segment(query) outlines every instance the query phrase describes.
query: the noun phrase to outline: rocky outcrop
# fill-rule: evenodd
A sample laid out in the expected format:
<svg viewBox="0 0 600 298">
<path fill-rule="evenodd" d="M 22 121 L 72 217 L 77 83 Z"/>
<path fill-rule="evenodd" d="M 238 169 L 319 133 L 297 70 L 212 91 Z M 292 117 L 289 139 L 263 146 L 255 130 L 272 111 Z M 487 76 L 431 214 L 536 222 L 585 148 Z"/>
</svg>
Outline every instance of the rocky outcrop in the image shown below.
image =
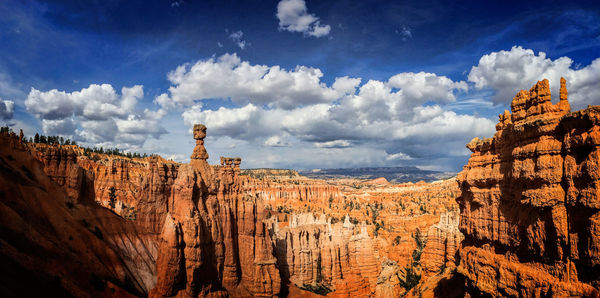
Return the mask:
<svg viewBox="0 0 600 298">
<path fill-rule="evenodd" d="M 0 292 L 7 297 L 25 297 L 44 296 L 69 297 L 106 296 L 119 292 L 125 297 L 129 295 L 145 295 L 154 285 L 155 267 L 149 243 L 140 230 L 112 212 L 92 202 L 77 200 L 79 192 L 70 178 L 76 177 L 81 178 L 80 174 L 69 176 L 70 173 L 82 173 L 73 165 L 62 160 L 73 160 L 72 149 L 52 150 L 43 164 L 33 157 L 37 152 L 15 136 L 0 134 L 0 260 L 3 264 L 0 268 Z M 50 176 L 45 173 L 50 168 Z"/>
<path fill-rule="evenodd" d="M 286 181 L 278 182 L 271 180 L 244 179 L 243 184 L 246 192 L 256 195 L 267 204 L 274 205 L 284 205 L 292 203 L 297 205 L 304 204 L 304 202 L 309 202 L 320 205 L 327 205 L 329 200 L 333 200 L 342 196 L 341 190 L 338 186 L 319 183 L 302 184 L 298 182 L 292 183 Z"/>
<path fill-rule="evenodd" d="M 284 285 L 290 283 L 300 288 L 311 289 L 321 293 L 333 292 L 336 296 L 355 295 L 366 296 L 375 294 L 378 283 L 384 283 L 384 281 L 377 282 L 381 269 L 379 260 L 373 245 L 373 241 L 369 236 L 364 224 L 358 226 L 351 223 L 347 216 L 345 221 L 334 224 L 323 215 L 316 219 L 312 213 L 292 215 L 288 226 L 278 230 L 275 222 L 273 233 L 276 244 L 276 254 Z"/>
<path fill-rule="evenodd" d="M 280 279 L 272 249 L 270 237 L 262 221 L 263 211 L 261 204 L 255 198 L 242 193 L 239 166 L 241 159 L 222 159 L 222 166 L 212 167 L 205 161 L 208 157 L 203 145 L 206 129 L 203 125 L 195 125 L 194 136 L 197 141 L 190 165 L 180 165 L 168 202 L 166 218 L 161 237 L 157 263 L 157 285 L 150 294 L 154 297 L 167 296 L 221 296 L 227 294 L 241 296 L 276 296 L 280 289 Z"/>
<path fill-rule="evenodd" d="M 500 115 L 496 133 L 493 138 L 481 140 L 476 138 L 466 146 L 474 153 L 457 179 L 462 192 L 458 200 L 461 214 L 459 227 L 465 237 L 460 253 L 459 273 L 465 276 L 469 286 L 488 294 L 507 296 L 581 296 L 598 295 L 600 268 L 600 200 L 599 192 L 600 181 L 600 107 L 592 107 L 572 113 L 567 99 L 566 82 L 561 78 L 560 102 L 552 105 L 548 80 L 540 81 L 528 91 L 522 90 L 513 99 L 510 111 Z"/>
<path fill-rule="evenodd" d="M 179 164 L 165 160 L 157 156 L 136 159 L 93 153 L 84 153 L 83 149 L 73 145 L 28 144 L 35 156 L 44 166 L 44 172 L 56 183 L 65 189 L 69 197 L 75 202 L 97 203 L 113 211 L 122 217 L 132 220 L 145 231 L 155 236 L 160 233 L 166 211 L 166 204 Z"/>
<path fill-rule="evenodd" d="M 459 221 L 459 216 L 458 212 L 449 212 L 441 214 L 439 223 L 431 226 L 427 233 L 427 241 L 421 255 L 422 273 L 422 278 L 427 278 L 443 271 L 447 268 L 452 269 L 456 268 L 458 250 L 463 239 L 463 236 L 458 229 Z"/>
<path fill-rule="evenodd" d="M 30 150 L 43 165 L 39 173 L 55 185 L 54 191 L 66 190 L 69 207 L 85 204 L 113 215 L 112 219 L 98 213 L 98 226 L 103 226 L 98 231 L 124 265 L 129 275 L 112 276 L 104 273 L 101 283 L 127 278 L 127 292 L 155 296 L 261 296 L 270 297 L 278 294 L 280 287 L 280 275 L 277 268 L 270 237 L 263 222 L 263 204 L 255 196 L 244 194 L 240 175 L 241 158 L 223 158 L 222 166 L 211 166 L 205 161 L 208 157 L 203 141 L 206 134 L 206 126 L 196 125 L 193 130 L 196 143 L 190 165 L 183 165 L 168 161 L 156 156 L 132 159 L 126 157 L 85 152 L 77 146 L 26 144 L 15 138 L 13 143 L 19 144 L 28 155 Z M 106 266 L 118 266 L 107 261 Z M 95 216 L 82 220 L 93 221 Z"/>
<path fill-rule="evenodd" d="M 25 154 L 33 155 L 42 163 L 36 175 L 43 176 L 55 192 L 65 191 L 64 203 L 70 210 L 85 208 L 93 211 L 77 214 L 75 222 L 87 222 L 86 231 L 103 236 L 99 245 L 112 252 L 109 260 L 98 251 L 89 252 L 100 255 L 100 263 L 117 271 L 107 271 L 95 265 L 86 268 L 105 289 L 121 294 L 149 295 L 153 297 L 226 296 L 302 296 L 327 293 L 331 296 L 348 296 L 352 295 L 386 297 L 401 294 L 418 295 L 423 293 L 417 284 L 421 275 L 421 281 L 439 279 L 444 268 L 452 268 L 456 244 L 460 237 L 451 215 L 457 208 L 453 197 L 458 190 L 453 180 L 430 183 L 389 184 L 382 178 L 371 182 L 353 179 L 312 180 L 287 170 L 240 170 L 241 159 L 222 157 L 220 165 L 212 166 L 207 163 L 208 154 L 204 145 L 207 127 L 198 124 L 194 128 L 195 145 L 190 164 L 180 164 L 157 157 L 137 158 L 95 153 L 72 145 L 27 144 L 13 135 L 7 145 L 24 147 Z M 45 200 L 62 201 L 54 196 L 39 196 Z M 66 290 L 77 295 L 87 288 Z M 82 258 L 93 258 L 87 253 L 81 253 Z M 50 241 L 66 241 L 59 237 Z"/>
<path fill-rule="evenodd" d="M 89 183 L 93 180 L 93 173 L 87 172 L 77 164 L 79 153 L 78 147 L 73 145 L 61 146 L 50 146 L 42 144 L 31 144 L 35 150 L 37 159 L 41 161 L 44 166 L 44 171 L 53 181 L 66 190 L 68 196 L 74 201 L 93 202 L 94 194 L 93 184 Z"/>
</svg>

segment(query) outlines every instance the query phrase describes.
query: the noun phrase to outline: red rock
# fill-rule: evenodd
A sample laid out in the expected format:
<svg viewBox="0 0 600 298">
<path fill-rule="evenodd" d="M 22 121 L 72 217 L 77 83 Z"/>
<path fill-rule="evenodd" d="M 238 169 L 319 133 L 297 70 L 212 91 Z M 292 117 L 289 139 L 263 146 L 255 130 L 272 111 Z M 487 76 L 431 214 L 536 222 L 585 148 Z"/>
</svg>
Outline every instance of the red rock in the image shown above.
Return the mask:
<svg viewBox="0 0 600 298">
<path fill-rule="evenodd" d="M 511 103 L 512 114 L 501 114 L 495 137 L 483 140 L 475 139 L 466 146 L 474 153 L 457 179 L 462 192 L 458 200 L 461 211 L 460 229 L 465 235 L 458 272 L 466 277 L 470 286 L 492 295 L 527 296 L 553 295 L 560 296 L 598 295 L 600 254 L 600 239 L 597 228 L 600 208 L 598 164 L 600 155 L 597 136 L 600 131 L 600 108 L 592 107 L 570 114 L 565 81 L 561 80 L 560 102 L 554 106 L 551 102 L 548 80 L 538 82 L 530 91 L 520 91 Z"/>
<path fill-rule="evenodd" d="M 145 246 L 146 242 L 142 233 L 123 219 L 108 210 L 90 202 L 74 201 L 73 197 L 78 193 L 65 173 L 82 173 L 72 165 L 63 165 L 62 161 L 71 159 L 70 151 L 53 151 L 43 164 L 35 159 L 30 145 L 19 141 L 16 136 L 0 135 L 0 182 L 0 229 L 2 236 L 0 248 L 1 274 L 0 288 L 4 296 L 100 296 L 108 288 L 141 296 L 150 289 L 155 272 L 151 251 Z M 44 169 L 51 169 L 51 177 L 45 173 Z M 63 182 L 62 187 L 53 180 Z"/>
</svg>

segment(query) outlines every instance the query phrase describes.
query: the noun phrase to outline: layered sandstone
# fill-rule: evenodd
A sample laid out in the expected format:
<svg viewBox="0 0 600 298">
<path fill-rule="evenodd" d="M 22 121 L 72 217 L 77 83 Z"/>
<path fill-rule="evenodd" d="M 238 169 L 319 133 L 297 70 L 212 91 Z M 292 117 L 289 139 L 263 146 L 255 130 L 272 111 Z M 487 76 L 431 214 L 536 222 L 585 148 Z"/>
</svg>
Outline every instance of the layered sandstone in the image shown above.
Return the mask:
<svg viewBox="0 0 600 298">
<path fill-rule="evenodd" d="M 431 226 L 428 231 L 427 236 L 427 242 L 422 252 L 421 258 L 422 268 L 422 278 L 427 278 L 443 271 L 447 268 L 452 269 L 456 268 L 457 256 L 463 237 L 458 228 L 459 224 L 459 216 L 458 212 L 449 212 L 441 215 L 439 223 Z"/>
<path fill-rule="evenodd" d="M 197 141 L 190 165 L 180 165 L 167 206 L 168 212 L 166 216 L 161 237 L 157 263 L 157 284 L 151 293 L 152 297 L 165 296 L 219 296 L 227 294 L 238 296 L 273 296 L 279 294 L 280 284 L 279 272 L 276 267 L 269 235 L 262 220 L 262 207 L 256 199 L 241 192 L 241 181 L 239 176 L 241 159 L 222 159 L 222 166 L 210 167 L 206 161 L 208 156 L 202 142 L 206 134 L 206 127 L 197 124 L 194 128 L 194 137 Z"/>
<path fill-rule="evenodd" d="M 94 153 L 84 154 L 82 149 L 73 145 L 62 145 L 28 144 L 38 160 L 44 165 L 44 171 L 52 180 L 65 189 L 68 195 L 73 201 L 90 202 L 96 202 L 125 218 L 136 220 L 136 224 L 156 237 L 162 229 L 163 219 L 166 213 L 166 204 L 179 164 L 165 160 L 157 156 L 135 159 Z"/>
<path fill-rule="evenodd" d="M 569 295 L 583 296 L 598 295 L 600 268 L 600 198 L 599 194 L 600 166 L 600 107 L 592 107 L 572 113 L 568 102 L 565 80 L 561 79 L 560 102 L 552 104 L 548 81 L 540 81 L 528 91 L 521 90 L 512 101 L 511 111 L 500 115 L 496 134 L 490 139 L 474 139 L 467 146 L 473 153 L 469 161 L 457 178 L 462 194 L 457 200 L 461 210 L 460 229 L 465 237 L 460 253 L 458 272 L 465 276 L 469 286 L 488 294 L 512 296 Z"/>
<path fill-rule="evenodd" d="M 340 222 L 332 225 L 331 220 L 322 215 L 316 219 L 312 213 L 291 215 L 288 226 L 278 229 L 275 221 L 274 230 L 274 238 L 278 263 L 285 284 L 290 283 L 301 288 L 314 287 L 321 287 L 325 292 L 330 291 L 337 295 L 359 295 L 363 296 L 373 294 L 379 274 L 380 263 L 373 247 L 373 243 L 368 234 L 365 225 L 357 226 L 349 222 L 348 217 L 344 223 Z"/>
<path fill-rule="evenodd" d="M 423 276 L 422 282 L 441 273 L 447 268 L 453 268 L 457 248 L 461 238 L 456 222 L 458 207 L 454 198 L 459 191 L 454 180 L 432 183 L 390 185 L 353 179 L 314 180 L 284 172 L 279 175 L 270 172 L 263 175 L 254 175 L 244 181 L 245 191 L 262 199 L 265 203 L 284 289 L 292 296 L 310 294 L 297 289 L 336 296 L 354 295 L 387 297 L 401 294 L 416 285 L 406 281 Z M 427 260 L 420 257 L 422 251 L 427 251 Z M 421 261 L 430 271 L 422 270 Z"/>
<path fill-rule="evenodd" d="M 51 153 L 48 163 L 41 163 L 34 157 L 35 151 L 14 136 L 0 135 L 0 212 L 0 252 L 1 266 L 0 292 L 7 297 L 30 296 L 106 296 L 116 292 L 126 294 L 143 295 L 154 286 L 155 267 L 149 243 L 141 231 L 122 218 L 90 201 L 80 199 L 89 195 L 84 187 L 89 182 L 83 181 L 82 170 L 71 164 L 62 167 L 60 160 L 72 160 L 69 150 Z M 44 170 L 54 167 L 49 176 Z M 62 182 L 62 186 L 54 181 Z"/>
<path fill-rule="evenodd" d="M 193 128 L 196 143 L 189 166 L 170 162 L 156 156 L 135 159 L 87 152 L 76 146 L 26 144 L 13 137 L 6 145 L 18 146 L 32 161 L 23 168 L 35 169 L 37 162 L 30 157 L 33 156 L 42 163 L 37 174 L 45 178 L 55 194 L 65 192 L 64 199 L 48 198 L 39 194 L 40 199 L 65 204 L 70 208 L 78 209 L 85 205 L 95 208 L 94 215 L 79 216 L 81 221 L 98 226 L 88 228 L 100 235 L 118 261 L 104 260 L 103 264 L 113 269 L 125 266 L 119 275 L 105 273 L 98 277 L 98 282 L 116 289 L 125 288 L 129 293 L 157 296 L 202 296 L 211 295 L 258 296 L 273 296 L 279 293 L 280 279 L 270 237 L 263 222 L 263 202 L 243 193 L 240 175 L 241 158 L 224 158 L 221 166 L 211 166 L 205 161 L 208 157 L 203 140 L 206 135 L 206 126 L 198 125 Z M 72 293 L 78 293 L 79 289 L 67 289 Z M 92 274 L 101 270 L 94 267 Z M 114 285 L 119 280 L 126 281 Z"/>
</svg>

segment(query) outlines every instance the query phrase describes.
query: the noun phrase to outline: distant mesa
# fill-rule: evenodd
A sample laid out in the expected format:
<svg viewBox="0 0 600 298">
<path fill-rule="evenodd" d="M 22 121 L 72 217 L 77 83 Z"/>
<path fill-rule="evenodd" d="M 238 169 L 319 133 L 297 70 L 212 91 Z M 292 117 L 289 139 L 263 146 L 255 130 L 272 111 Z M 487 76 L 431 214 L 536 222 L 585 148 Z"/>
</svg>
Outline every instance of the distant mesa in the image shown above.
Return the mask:
<svg viewBox="0 0 600 298">
<path fill-rule="evenodd" d="M 390 185 L 390 183 L 385 177 L 381 177 L 372 180 L 366 181 L 365 184 L 376 185 Z"/>
<path fill-rule="evenodd" d="M 354 168 L 347 168 L 325 169 L 298 171 L 302 175 L 314 179 L 334 179 L 349 178 L 369 180 L 373 180 L 382 177 L 391 183 L 400 183 L 424 181 L 429 182 L 446 179 L 455 176 L 456 172 L 446 172 L 427 170 L 423 170 L 413 166 L 408 166 L 404 167 L 376 167 Z"/>
</svg>

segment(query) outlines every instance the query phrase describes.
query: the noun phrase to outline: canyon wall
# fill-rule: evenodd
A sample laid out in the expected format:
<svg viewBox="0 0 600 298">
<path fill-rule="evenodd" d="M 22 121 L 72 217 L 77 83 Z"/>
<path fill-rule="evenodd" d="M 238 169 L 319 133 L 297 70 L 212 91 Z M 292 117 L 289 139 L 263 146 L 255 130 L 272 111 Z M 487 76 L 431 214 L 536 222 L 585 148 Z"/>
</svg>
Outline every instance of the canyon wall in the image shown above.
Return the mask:
<svg viewBox="0 0 600 298">
<path fill-rule="evenodd" d="M 0 292 L 9 297 L 70 296 L 84 297 L 89 296 L 107 296 L 117 292 L 120 296 L 143 295 L 153 287 L 156 274 L 151 244 L 140 229 L 108 210 L 97 205 L 93 200 L 93 188 L 87 178 L 85 171 L 72 165 L 74 155 L 69 155 L 68 150 L 51 155 L 53 160 L 64 160 L 70 163 L 55 162 L 56 168 L 47 175 L 43 164 L 33 157 L 38 152 L 13 135 L 0 134 L 0 212 L 0 259 L 3 264 L 0 269 Z"/>
<path fill-rule="evenodd" d="M 470 289 L 496 296 L 598 296 L 600 266 L 600 107 L 592 106 L 577 112 L 570 112 L 565 81 L 561 78 L 560 101 L 552 105 L 548 81 L 540 81 L 528 91 L 522 90 L 513 99 L 510 111 L 500 115 L 494 138 L 472 140 L 467 146 L 473 153 L 469 161 L 457 178 L 462 193 L 457 200 L 460 206 L 460 229 L 465 237 L 460 253 L 459 273 L 464 276 Z"/>
<path fill-rule="evenodd" d="M 110 268 L 124 265 L 126 274 L 119 275 L 96 268 L 90 270 L 91 274 L 102 273 L 96 277 L 98 283 L 112 285 L 112 289 L 125 289 L 123 293 L 143 294 L 155 297 L 168 296 L 259 296 L 272 297 L 279 293 L 280 277 L 273 251 L 272 242 L 263 222 L 263 207 L 261 201 L 242 192 L 239 166 L 242 159 L 222 159 L 222 166 L 210 166 L 206 161 L 208 155 L 203 145 L 206 129 L 202 124 L 194 129 L 196 144 L 190 165 L 167 161 L 157 156 L 145 158 L 132 158 L 88 152 L 77 146 L 67 145 L 28 144 L 7 135 L 7 144 L 19 144 L 24 159 L 28 158 L 27 169 L 40 169 L 36 174 L 46 179 L 49 185 L 53 185 L 52 192 L 28 199 L 62 202 L 69 209 L 77 210 L 84 205 L 94 209 L 95 215 L 82 218 L 86 225 L 99 224 L 88 229 L 103 237 L 99 241 L 121 261 L 103 260 Z M 68 288 L 73 294 L 81 290 Z M 63 238 L 55 241 L 69 242 Z"/>
</svg>

